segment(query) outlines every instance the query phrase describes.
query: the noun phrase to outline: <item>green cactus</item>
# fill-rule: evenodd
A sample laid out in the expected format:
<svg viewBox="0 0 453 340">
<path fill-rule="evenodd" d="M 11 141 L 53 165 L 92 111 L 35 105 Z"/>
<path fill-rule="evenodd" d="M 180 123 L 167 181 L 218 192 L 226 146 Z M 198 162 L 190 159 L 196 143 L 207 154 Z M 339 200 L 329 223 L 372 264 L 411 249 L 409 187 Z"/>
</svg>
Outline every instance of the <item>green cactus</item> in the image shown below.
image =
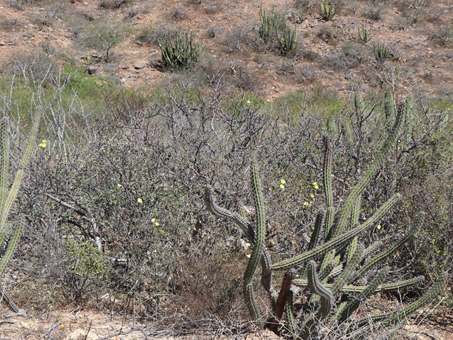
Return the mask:
<svg viewBox="0 0 453 340">
<path fill-rule="evenodd" d="M 291 29 L 286 26 L 283 29 L 283 34 L 281 37 L 280 35 L 277 27 L 275 31 L 279 50 L 281 54 L 286 55 L 287 55 L 295 49 L 297 44 L 297 32 L 295 27 L 291 33 Z"/>
<path fill-rule="evenodd" d="M 414 278 L 393 283 L 384 284 L 380 285 L 375 289 L 374 293 L 382 292 L 387 291 L 394 291 L 399 290 L 403 288 L 417 286 L 425 280 L 424 276 L 419 276 Z M 340 287 L 336 288 L 337 282 L 333 284 L 325 284 L 325 288 L 330 288 L 335 297 L 339 292 L 348 293 L 360 293 L 364 291 L 367 287 L 366 286 L 348 285 L 338 286 Z M 308 287 L 308 279 L 296 279 L 292 282 L 295 286 L 304 287 Z M 345 280 L 340 280 L 343 282 Z"/>
<path fill-rule="evenodd" d="M 387 90 L 385 94 L 384 106 L 385 112 L 385 117 L 387 126 L 387 130 L 390 130 L 394 123 L 395 117 L 396 117 L 395 112 L 395 105 L 393 96 L 391 92 L 392 91 Z"/>
<path fill-rule="evenodd" d="M 393 290 L 419 284 L 425 279 L 421 277 L 394 283 L 382 283 L 387 275 L 389 270 L 377 270 L 369 286 L 356 285 L 355 282 L 387 258 L 413 236 L 423 222 L 423 216 L 419 218 L 401 239 L 392 243 L 384 250 L 373 257 L 375 250 L 382 246 L 382 242 L 376 242 L 366 249 L 359 240 L 360 234 L 372 228 L 399 200 L 402 195 L 396 194 L 389 199 L 364 221 L 361 221 L 361 201 L 362 193 L 383 163 L 385 158 L 394 146 L 407 112 L 407 105 L 405 110 L 399 110 L 386 140 L 377 156 L 352 189 L 340 209 L 334 207 L 332 180 L 332 147 L 329 137 L 324 137 L 325 152 L 324 156 L 323 177 L 324 192 L 326 197 L 326 213 L 318 212 L 311 238 L 305 237 L 309 245 L 302 253 L 273 264 L 265 244 L 265 209 L 256 160 L 252 161 L 251 172 L 253 197 L 255 201 L 256 219 L 255 228 L 237 213 L 233 213 L 215 204 L 210 187 L 206 189 L 205 200 L 208 210 L 217 216 L 229 218 L 237 224 L 254 246 L 251 256 L 244 275 L 244 299 L 252 319 L 259 321 L 267 319 L 261 313 L 254 295 L 253 278 L 261 261 L 262 273 L 261 282 L 269 296 L 273 310 L 268 326 L 275 331 L 285 309 L 290 331 L 298 337 L 304 339 L 316 337 L 319 321 L 330 316 L 340 322 L 349 320 L 362 301 L 371 295 L 381 291 Z M 446 281 L 444 277 L 418 301 L 394 314 L 387 314 L 371 319 L 389 327 L 399 322 L 404 315 L 411 313 L 417 308 L 429 302 L 439 293 Z M 306 316 L 302 322 L 297 322 L 293 304 L 293 292 L 290 285 L 308 287 L 312 293 L 308 301 L 317 310 L 314 314 Z M 272 284 L 271 274 L 283 270 L 287 270 L 278 299 Z M 356 95 L 356 109 L 363 113 L 363 101 Z M 351 331 L 359 331 L 366 323 L 355 322 Z M 299 271 L 299 278 L 292 277 L 295 273 L 294 266 Z M 370 259 L 361 266 L 361 261 L 365 260 L 371 255 Z M 337 308 L 332 307 L 339 301 Z M 336 309 L 336 315 L 331 311 Z"/>
<path fill-rule="evenodd" d="M 266 225 L 264 202 L 256 161 L 253 161 L 251 168 L 251 174 L 253 194 L 255 203 L 256 218 L 257 232 L 253 250 L 245 272 L 243 281 L 245 301 L 251 315 L 254 320 L 258 320 L 260 317 L 260 312 L 255 300 L 254 295 L 252 280 L 263 253 L 266 228 L 265 223 Z"/>
<path fill-rule="evenodd" d="M 358 32 L 360 40 L 365 43 L 367 43 L 371 40 L 372 32 L 372 26 L 370 25 L 368 32 L 366 28 L 362 23 L 362 26 L 358 28 Z"/>
<path fill-rule="evenodd" d="M 329 21 L 327 20 L 332 20 L 335 14 L 336 14 L 336 10 L 335 6 L 330 4 L 329 1 L 325 0 L 321 2 L 320 6 L 321 12 L 321 16 L 324 20 Z"/>
<path fill-rule="evenodd" d="M 389 270 L 388 268 L 380 271 L 376 278 L 371 282 L 369 286 L 362 291 L 359 296 L 354 296 L 339 312 L 337 316 L 338 322 L 342 322 L 349 318 L 355 310 L 359 307 L 361 302 L 368 298 L 370 295 L 374 294 L 376 290 L 383 280 L 387 277 Z"/>
<path fill-rule="evenodd" d="M 20 219 L 16 227 L 12 228 L 7 222 L 8 217 L 13 204 L 16 198 L 24 176 L 24 172 L 27 166 L 34 148 L 37 134 L 39 127 L 41 115 L 41 108 L 38 109 L 34 119 L 25 151 L 19 164 L 19 168 L 16 174 L 10 190 L 8 190 L 9 157 L 8 128 L 7 118 L 3 118 L 0 123 L 0 145 L 1 149 L 0 172 L 0 205 L 1 209 L 0 224 L 0 246 L 1 248 L 12 231 L 12 235 L 5 253 L 0 263 L 0 279 L 17 246 L 25 223 L 24 219 Z M 11 300 L 8 294 L 4 292 L 4 300 L 12 311 L 16 313 L 22 313 L 26 315 L 25 311 L 19 309 Z"/>
<path fill-rule="evenodd" d="M 267 15 L 265 11 L 261 5 L 259 14 L 260 16 L 260 23 L 259 34 L 265 43 L 268 43 L 273 35 L 274 35 L 279 26 L 281 19 L 281 15 L 275 12 L 273 7 L 271 14 Z"/>
<path fill-rule="evenodd" d="M 159 47 L 161 48 L 163 65 L 165 68 L 177 70 L 188 68 L 193 66 L 199 59 L 201 52 L 201 44 L 197 44 L 194 39 L 193 34 L 179 32 L 176 36 L 168 35 L 164 37 L 160 37 L 158 40 Z"/>
<path fill-rule="evenodd" d="M 367 325 L 372 322 L 380 322 L 382 327 L 387 327 L 401 323 L 404 323 L 408 316 L 412 314 L 417 310 L 432 302 L 441 292 L 445 286 L 447 282 L 449 277 L 448 273 L 444 272 L 439 278 L 431 287 L 431 288 L 422 295 L 419 299 L 400 310 L 396 312 L 392 312 L 378 315 L 369 316 L 358 320 L 353 323 L 350 327 L 352 329 L 357 329 Z"/>
<path fill-rule="evenodd" d="M 386 62 L 390 55 L 390 51 L 388 47 L 386 45 L 378 43 L 379 44 L 374 45 L 373 47 L 373 51 L 376 61 L 379 64 L 377 65 L 382 65 Z"/>
</svg>

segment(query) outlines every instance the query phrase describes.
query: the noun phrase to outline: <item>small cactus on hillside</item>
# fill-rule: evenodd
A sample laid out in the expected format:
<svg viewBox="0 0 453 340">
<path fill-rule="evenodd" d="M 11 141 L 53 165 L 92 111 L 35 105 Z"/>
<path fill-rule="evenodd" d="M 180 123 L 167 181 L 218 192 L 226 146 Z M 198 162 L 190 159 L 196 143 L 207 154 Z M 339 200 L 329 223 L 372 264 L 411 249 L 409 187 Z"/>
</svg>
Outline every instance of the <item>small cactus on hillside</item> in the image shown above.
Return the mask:
<svg viewBox="0 0 453 340">
<path fill-rule="evenodd" d="M 274 11 L 273 7 L 270 15 L 267 15 L 265 11 L 261 6 L 259 14 L 260 18 L 260 23 L 259 34 L 262 39 L 266 43 L 270 42 L 271 37 L 274 35 L 279 26 L 281 19 L 281 15 Z"/>
<path fill-rule="evenodd" d="M 321 15 L 323 19 L 327 21 L 332 19 L 336 13 L 336 9 L 334 5 L 330 4 L 328 0 L 323 0 L 320 5 L 321 11 Z"/>
<path fill-rule="evenodd" d="M 383 65 L 387 60 L 389 58 L 390 52 L 389 48 L 386 45 L 378 43 L 379 44 L 377 44 L 373 46 L 373 50 L 376 61 L 378 64 L 379 65 Z"/>
<path fill-rule="evenodd" d="M 360 40 L 365 43 L 367 43 L 371 40 L 372 32 L 372 26 L 369 27 L 369 29 L 368 31 L 364 25 L 362 25 L 362 26 L 358 28 L 358 32 Z"/>
<path fill-rule="evenodd" d="M 174 36 L 170 35 L 159 38 L 158 41 L 159 47 L 161 48 L 163 65 L 166 68 L 177 70 L 192 67 L 197 62 L 200 57 L 201 51 L 201 44 L 196 44 L 192 33 L 180 32 Z"/>
</svg>

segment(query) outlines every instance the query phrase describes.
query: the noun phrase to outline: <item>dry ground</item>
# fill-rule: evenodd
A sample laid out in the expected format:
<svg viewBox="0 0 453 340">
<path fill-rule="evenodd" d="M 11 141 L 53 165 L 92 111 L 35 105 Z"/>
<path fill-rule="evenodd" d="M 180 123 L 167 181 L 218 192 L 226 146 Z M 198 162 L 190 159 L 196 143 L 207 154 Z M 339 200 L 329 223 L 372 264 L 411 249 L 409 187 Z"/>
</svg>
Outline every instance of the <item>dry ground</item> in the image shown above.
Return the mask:
<svg viewBox="0 0 453 340">
<path fill-rule="evenodd" d="M 450 0 L 428 1 L 405 0 L 397 1 L 337 1 L 339 10 L 333 21 L 323 21 L 319 14 L 319 6 L 315 0 L 311 10 L 296 8 L 294 0 L 278 1 L 175 1 L 143 0 L 115 9 L 99 8 L 100 1 L 32 1 L 35 5 L 23 5 L 21 10 L 11 4 L 19 1 L 1 0 L 0 5 L 0 63 L 5 63 L 15 56 L 42 50 L 63 63 L 71 62 L 84 67 L 95 66 L 98 75 L 113 77 L 127 86 L 151 87 L 173 75 L 157 67 L 161 52 L 157 45 L 138 42 L 136 36 L 146 28 L 152 31 L 175 29 L 190 30 L 203 44 L 203 58 L 197 69 L 189 73 L 189 77 L 214 77 L 222 73 L 234 89 L 255 91 L 269 100 L 296 89 L 311 89 L 325 85 L 345 97 L 353 89 L 360 88 L 364 91 L 394 87 L 402 94 L 416 91 L 426 96 L 450 97 L 453 70 L 451 42 L 451 22 L 453 18 L 453 6 Z M 258 35 L 260 3 L 269 13 L 274 4 L 277 11 L 284 13 L 291 28 L 296 27 L 298 35 L 298 47 L 293 56 L 285 57 L 264 47 Z M 103 22 L 123 24 L 130 28 L 127 37 L 115 50 L 112 62 L 106 63 L 99 59 L 101 53 L 81 47 L 86 26 Z M 385 43 L 391 48 L 392 56 L 383 69 L 376 66 L 371 47 L 377 43 Z M 367 45 L 360 42 L 357 31 L 361 24 L 373 26 L 372 39 Z M 139 68 L 135 68 L 140 62 L 145 63 Z"/>
</svg>

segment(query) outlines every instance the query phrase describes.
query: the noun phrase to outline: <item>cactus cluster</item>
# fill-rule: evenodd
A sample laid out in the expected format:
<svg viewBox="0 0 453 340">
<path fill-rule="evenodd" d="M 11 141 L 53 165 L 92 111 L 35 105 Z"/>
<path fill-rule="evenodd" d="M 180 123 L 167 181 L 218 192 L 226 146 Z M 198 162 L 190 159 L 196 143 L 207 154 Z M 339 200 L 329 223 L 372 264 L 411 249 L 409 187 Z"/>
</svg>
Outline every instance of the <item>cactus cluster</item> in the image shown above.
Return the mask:
<svg viewBox="0 0 453 340">
<path fill-rule="evenodd" d="M 379 44 L 374 45 L 373 47 L 373 51 L 376 61 L 378 64 L 379 65 L 383 65 L 388 58 L 389 58 L 390 52 L 389 48 L 386 45 L 378 43 Z"/>
<path fill-rule="evenodd" d="M 178 70 L 193 66 L 199 59 L 201 52 L 201 44 L 196 44 L 192 33 L 180 32 L 174 36 L 170 35 L 165 36 L 158 39 L 158 43 L 162 53 L 163 67 Z"/>
<path fill-rule="evenodd" d="M 364 25 L 362 25 L 362 26 L 358 28 L 358 33 L 359 37 L 362 42 L 367 43 L 371 40 L 372 32 L 372 28 L 371 24 L 369 28 L 368 31 Z"/>
<path fill-rule="evenodd" d="M 327 21 L 332 19 L 336 13 L 336 9 L 334 5 L 330 4 L 328 0 L 325 0 L 320 3 L 321 15 L 323 19 Z"/>
<path fill-rule="evenodd" d="M 267 15 L 264 9 L 261 6 L 259 16 L 260 14 L 260 23 L 259 34 L 260 36 L 266 44 L 270 42 L 272 38 L 276 37 L 278 48 L 281 54 L 286 55 L 292 51 L 296 48 L 297 38 L 296 28 L 292 31 L 284 22 L 283 25 L 282 32 L 279 31 L 280 26 L 281 26 L 282 15 L 278 13 L 272 8 L 271 14 Z"/>
<path fill-rule="evenodd" d="M 297 34 L 296 27 L 291 33 L 291 29 L 289 27 L 285 26 L 283 30 L 283 34 L 281 37 L 277 29 L 276 31 L 276 35 L 279 48 L 281 54 L 286 55 L 292 51 L 296 48 L 296 44 Z"/>
<path fill-rule="evenodd" d="M 316 339 L 319 331 L 320 323 L 324 319 L 334 321 L 339 324 L 348 321 L 348 331 L 359 338 L 373 322 L 383 327 L 398 326 L 412 313 L 433 300 L 445 284 L 447 279 L 447 273 L 442 274 L 439 280 L 421 298 L 399 311 L 372 316 L 354 321 L 351 317 L 365 299 L 378 292 L 401 289 L 405 287 L 417 285 L 425 279 L 422 277 L 391 283 L 386 282 L 389 268 L 378 269 L 370 275 L 370 270 L 380 264 L 413 236 L 423 222 L 423 213 L 402 238 L 375 254 L 383 245 L 380 240 L 366 248 L 359 238 L 360 234 L 372 228 L 401 198 L 401 194 L 396 194 L 375 211 L 366 221 L 359 222 L 361 207 L 361 197 L 364 190 L 375 176 L 388 154 L 394 146 L 406 118 L 408 109 L 407 104 L 404 109 L 400 109 L 394 117 L 393 125 L 378 155 L 352 189 L 341 207 L 334 207 L 332 183 L 332 166 L 333 148 L 331 139 L 327 134 L 323 137 L 325 149 L 323 171 L 323 185 L 326 202 L 326 211 L 318 213 L 315 223 L 315 227 L 304 252 L 289 258 L 273 263 L 265 244 L 266 223 L 264 202 L 256 159 L 252 161 L 251 168 L 252 191 L 255 203 L 256 217 L 255 227 L 241 215 L 218 206 L 214 201 L 211 188 L 207 187 L 205 193 L 205 203 L 208 210 L 216 216 L 229 218 L 240 227 L 254 247 L 243 279 L 245 303 L 253 320 L 259 324 L 277 332 L 281 325 L 286 323 L 296 339 Z M 262 268 L 261 282 L 267 293 L 273 310 L 270 317 L 263 316 L 255 298 L 252 280 L 260 263 Z M 302 292 L 310 291 L 306 300 L 314 313 L 306 313 L 295 310 L 293 302 L 296 293 L 301 290 L 295 287 L 303 287 Z M 272 285 L 272 274 L 278 271 L 286 271 L 278 294 Z M 359 118 L 364 112 L 363 99 L 356 97 L 356 113 Z M 364 276 L 370 276 L 369 284 L 365 286 L 358 283 Z"/>
<path fill-rule="evenodd" d="M 260 18 L 260 23 L 259 34 L 262 39 L 266 43 L 270 42 L 271 37 L 274 35 L 279 26 L 281 19 L 281 15 L 275 11 L 272 7 L 271 15 L 267 15 L 265 10 L 261 6 L 259 14 Z"/>
</svg>

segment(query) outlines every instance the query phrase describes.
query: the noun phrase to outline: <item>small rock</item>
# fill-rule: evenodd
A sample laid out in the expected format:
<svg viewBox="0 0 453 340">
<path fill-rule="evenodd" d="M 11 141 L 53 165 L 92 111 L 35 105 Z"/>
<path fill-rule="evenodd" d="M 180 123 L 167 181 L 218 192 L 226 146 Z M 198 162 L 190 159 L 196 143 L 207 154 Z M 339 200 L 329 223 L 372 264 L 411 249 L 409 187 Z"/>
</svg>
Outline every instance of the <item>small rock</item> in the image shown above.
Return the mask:
<svg viewBox="0 0 453 340">
<path fill-rule="evenodd" d="M 140 69 L 145 68 L 148 64 L 149 63 L 145 60 L 142 60 L 135 62 L 133 66 L 134 66 L 135 69 Z"/>
<path fill-rule="evenodd" d="M 86 68 L 86 72 L 90 75 L 91 75 L 95 74 L 98 68 L 96 67 L 97 66 L 91 65 Z"/>
<path fill-rule="evenodd" d="M 6 44 L 6 42 L 2 41 L 0 41 L 0 46 L 5 46 Z"/>
<path fill-rule="evenodd" d="M 88 6 L 88 2 L 83 2 L 84 7 L 85 6 Z"/>
</svg>

